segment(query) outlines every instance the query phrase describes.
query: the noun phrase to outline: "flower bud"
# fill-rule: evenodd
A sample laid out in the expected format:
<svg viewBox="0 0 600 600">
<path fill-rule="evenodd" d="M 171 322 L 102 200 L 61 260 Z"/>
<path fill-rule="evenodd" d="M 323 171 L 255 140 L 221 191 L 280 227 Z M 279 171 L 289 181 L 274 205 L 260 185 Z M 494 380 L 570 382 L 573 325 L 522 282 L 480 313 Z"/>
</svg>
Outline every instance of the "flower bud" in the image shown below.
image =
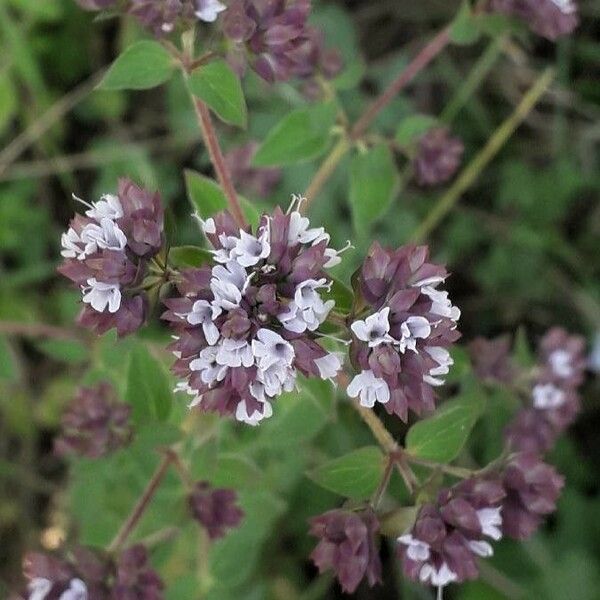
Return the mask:
<svg viewBox="0 0 600 600">
<path fill-rule="evenodd" d="M 245 513 L 237 505 L 237 494 L 234 490 L 222 488 L 216 489 L 212 488 L 208 482 L 197 482 L 194 486 L 193 490 L 189 497 L 189 505 L 193 516 L 206 530 L 211 540 L 223 537 L 226 533 L 226 529 L 238 527 Z"/>
<path fill-rule="evenodd" d="M 464 145 L 458 137 L 451 136 L 447 128 L 440 127 L 432 129 L 421 137 L 417 145 L 416 154 L 412 163 L 414 173 L 418 184 L 427 187 L 440 185 L 450 180 L 454 175 L 460 166 L 464 150 Z"/>
</svg>

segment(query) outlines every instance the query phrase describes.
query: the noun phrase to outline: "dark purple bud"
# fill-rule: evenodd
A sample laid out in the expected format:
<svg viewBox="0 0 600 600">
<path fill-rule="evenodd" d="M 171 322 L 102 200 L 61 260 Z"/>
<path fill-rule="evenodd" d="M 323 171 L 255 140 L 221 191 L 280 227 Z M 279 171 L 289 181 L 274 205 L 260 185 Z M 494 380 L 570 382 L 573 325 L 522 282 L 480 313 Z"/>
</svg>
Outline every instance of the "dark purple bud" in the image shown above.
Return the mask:
<svg viewBox="0 0 600 600">
<path fill-rule="evenodd" d="M 320 539 L 310 557 L 321 573 L 330 569 L 334 571 L 343 590 L 347 593 L 353 593 L 365 576 L 371 587 L 381 582 L 381 566 L 375 536 L 379 529 L 379 523 L 373 511 L 354 512 L 340 509 L 330 511 L 310 520 L 310 534 Z"/>
<path fill-rule="evenodd" d="M 468 348 L 473 364 L 474 371 L 479 378 L 483 380 L 490 380 L 505 383 L 511 382 L 515 374 L 515 369 L 510 358 L 511 340 L 509 336 L 502 336 L 492 340 L 481 337 L 477 338 L 470 343 Z"/>
<path fill-rule="evenodd" d="M 222 537 L 226 534 L 226 530 L 238 527 L 244 515 L 243 511 L 237 506 L 237 493 L 232 489 L 219 488 L 219 489 L 212 488 L 208 482 L 197 482 L 189 498 L 189 504 L 193 517 L 206 529 L 210 539 L 217 539 Z"/>
<path fill-rule="evenodd" d="M 441 127 L 432 129 L 419 140 L 415 156 L 412 163 L 414 173 L 418 184 L 422 186 L 437 186 L 450 180 L 459 168 L 464 151 L 464 145 L 459 138 L 451 136 L 447 128 Z"/>
<path fill-rule="evenodd" d="M 62 431 L 55 441 L 55 451 L 61 455 L 74 454 L 91 458 L 98 458 L 127 445 L 131 439 L 132 431 L 129 421 L 130 406 L 118 401 L 113 387 L 107 383 L 101 383 L 93 387 L 85 387 L 80 389 L 77 395 L 63 416 L 61 422 Z"/>
<path fill-rule="evenodd" d="M 122 552 L 117 559 L 116 573 L 111 600 L 163 600 L 163 583 L 156 571 L 150 566 L 146 549 L 141 545 L 135 545 Z"/>
</svg>

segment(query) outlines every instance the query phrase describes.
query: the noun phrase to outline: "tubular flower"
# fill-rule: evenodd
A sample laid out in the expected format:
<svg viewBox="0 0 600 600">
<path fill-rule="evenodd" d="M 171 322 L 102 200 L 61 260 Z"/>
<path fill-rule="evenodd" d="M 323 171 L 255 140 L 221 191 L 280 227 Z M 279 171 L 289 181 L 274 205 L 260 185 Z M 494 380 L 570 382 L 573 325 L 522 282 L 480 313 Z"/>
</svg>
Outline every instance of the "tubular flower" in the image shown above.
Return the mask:
<svg viewBox="0 0 600 600">
<path fill-rule="evenodd" d="M 334 571 L 345 593 L 353 593 L 365 576 L 371 587 L 381 582 L 381 564 L 376 544 L 375 536 L 379 529 L 379 524 L 374 512 L 367 510 L 359 513 L 340 509 L 329 511 L 310 520 L 310 534 L 320 539 L 310 557 L 321 573 L 330 569 Z"/>
<path fill-rule="evenodd" d="M 502 537 L 501 525 L 503 520 L 501 506 L 505 493 L 499 483 L 481 479 L 470 479 L 451 488 L 440 491 L 437 502 L 423 505 L 411 530 L 398 538 L 398 552 L 406 577 L 440 588 L 452 582 L 461 582 L 478 577 L 477 557 L 488 557 L 493 555 L 493 548 L 486 538 L 497 541 Z"/>
<path fill-rule="evenodd" d="M 236 505 L 237 493 L 232 489 L 221 488 L 217 489 L 212 488 L 208 482 L 197 482 L 194 487 L 189 497 L 189 504 L 194 518 L 206 529 L 210 539 L 217 539 L 224 536 L 227 529 L 238 527 L 245 513 Z"/>
<path fill-rule="evenodd" d="M 490 10 L 523 19 L 534 33 L 553 41 L 562 36 L 570 34 L 578 26 L 579 20 L 577 3 L 573 0 L 490 0 Z"/>
<path fill-rule="evenodd" d="M 564 478 L 551 466 L 541 461 L 535 453 L 528 453 L 522 452 L 512 457 L 502 474 L 502 484 L 506 494 L 502 504 L 502 513 L 503 517 L 502 528 L 504 534 L 510 537 L 521 540 L 530 537 L 539 526 L 544 517 L 556 510 L 556 502 L 564 483 Z"/>
<path fill-rule="evenodd" d="M 186 271 L 178 289 L 182 296 L 164 301 L 168 309 L 162 317 L 171 322 L 176 334 L 172 349 L 177 359 L 172 370 L 183 379 L 177 389 L 193 396 L 191 406 L 234 416 L 237 420 L 253 425 L 272 415 L 272 401 L 283 392 L 294 390 L 298 370 L 307 377 L 333 378 L 341 366 L 339 355 L 325 351 L 317 341 L 318 329 L 334 306 L 333 300 L 324 300 L 321 294 L 330 287 L 324 270 L 340 262 L 339 253 L 328 247 L 329 235 L 321 228 L 311 228 L 308 220 L 295 210 L 284 214 L 278 207 L 272 215 L 264 215 L 255 233 L 238 228 L 230 214 L 225 212 L 203 222 L 203 229 L 212 246 L 215 265 Z"/>
<path fill-rule="evenodd" d="M 111 385 L 102 383 L 93 387 L 80 389 L 76 397 L 63 416 L 61 422 L 62 430 L 60 435 L 55 442 L 55 451 L 61 455 L 73 453 L 91 458 L 97 458 L 126 445 L 131 439 L 132 431 L 129 421 L 131 406 L 117 401 L 115 392 Z"/>
<path fill-rule="evenodd" d="M 459 309 L 451 304 L 447 292 L 437 289 L 448 275 L 444 267 L 428 263 L 428 247 L 408 245 L 394 251 L 384 249 L 376 242 L 371 248 L 357 278 L 357 292 L 365 306 L 365 319 L 357 319 L 350 325 L 353 336 L 350 352 L 351 361 L 358 373 L 346 388 L 350 397 L 358 397 L 362 406 L 373 407 L 375 402 L 382 403 L 390 414 L 395 414 L 406 422 L 409 408 L 418 414 L 434 409 L 434 387 L 442 385 L 452 363 L 448 348 L 461 336 L 456 328 L 460 313 Z"/>
<path fill-rule="evenodd" d="M 224 33 L 231 43 L 229 60 L 237 70 L 243 71 L 247 61 L 258 75 L 268 82 L 284 81 L 294 77 L 309 77 L 319 72 L 326 77 L 333 77 L 339 70 L 341 59 L 334 60 L 331 51 L 324 50 L 321 35 L 306 23 L 310 12 L 310 0 L 275 0 L 268 2 L 260 0 L 233 0 L 223 15 L 222 24 Z"/>
<path fill-rule="evenodd" d="M 417 150 L 412 164 L 417 183 L 421 186 L 435 186 L 449 181 L 454 175 L 460 166 L 464 150 L 464 145 L 458 137 L 451 136 L 447 128 L 442 127 L 432 129 L 422 136 L 417 145 Z"/>
<path fill-rule="evenodd" d="M 104 195 L 99 201 L 89 204 L 82 201 L 88 208 L 83 215 L 76 215 L 61 239 L 64 262 L 57 270 L 76 284 L 81 290 L 84 307 L 79 317 L 79 323 L 101 334 L 115 327 L 120 337 L 129 334 L 141 327 L 147 315 L 148 303 L 146 294 L 139 288 L 147 272 L 148 261 L 158 253 L 163 244 L 163 211 L 158 193 L 151 193 L 137 186 L 129 180 L 123 178 L 119 183 L 118 195 Z"/>
</svg>

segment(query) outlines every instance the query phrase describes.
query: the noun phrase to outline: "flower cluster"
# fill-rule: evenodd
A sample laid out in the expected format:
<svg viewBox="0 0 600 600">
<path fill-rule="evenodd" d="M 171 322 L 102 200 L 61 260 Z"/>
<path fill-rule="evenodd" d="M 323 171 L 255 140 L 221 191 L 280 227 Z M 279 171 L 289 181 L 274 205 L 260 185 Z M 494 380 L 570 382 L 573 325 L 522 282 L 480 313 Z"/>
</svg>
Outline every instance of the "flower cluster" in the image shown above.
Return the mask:
<svg viewBox="0 0 600 600">
<path fill-rule="evenodd" d="M 247 62 L 258 75 L 268 82 L 284 81 L 294 77 L 307 78 L 318 72 L 329 78 L 335 76 L 341 68 L 341 58 L 337 52 L 324 49 L 322 34 L 308 25 L 307 21 L 310 11 L 310 0 L 274 0 L 270 2 L 264 2 L 260 0 L 233 0 L 224 14 L 222 20 L 223 32 L 231 44 L 228 57 L 231 64 L 239 71 L 243 71 Z"/>
<path fill-rule="evenodd" d="M 136 17 L 140 24 L 149 30 L 158 37 L 171 33 L 179 24 L 190 23 L 196 20 L 207 22 L 214 22 L 220 13 L 226 9 L 226 5 L 218 0 L 125 0 L 123 10 Z M 75 0 L 83 9 L 95 11 L 103 10 L 117 6 L 117 0 Z"/>
<path fill-rule="evenodd" d="M 223 537 L 227 529 L 237 527 L 243 518 L 244 512 L 236 505 L 237 495 L 234 490 L 225 488 L 213 489 L 208 482 L 201 481 L 195 484 L 193 490 L 188 499 L 193 518 L 199 522 L 206 530 L 211 541 Z"/>
<path fill-rule="evenodd" d="M 375 514 L 370 510 L 358 512 L 340 509 L 330 511 L 311 519 L 310 534 L 320 539 L 312 553 L 311 558 L 321 573 L 330 569 L 334 571 L 344 591 L 352 594 L 365 576 L 372 587 L 381 580 L 381 563 L 376 543 L 375 536 L 379 529 L 379 523 Z"/>
<path fill-rule="evenodd" d="M 113 559 L 100 551 L 82 547 L 75 547 L 69 554 L 69 559 L 35 552 L 27 554 L 24 561 L 24 574 L 27 581 L 27 591 L 14 600 L 129 600 L 141 598 L 145 600 L 162 600 L 164 586 L 159 576 L 149 565 L 147 551 L 142 545 L 135 545 L 123 551 Z"/>
<path fill-rule="evenodd" d="M 225 160 L 235 186 L 243 190 L 247 190 L 259 197 L 265 197 L 270 195 L 278 184 L 281 178 L 281 169 L 276 167 L 266 168 L 260 168 L 251 166 L 252 160 L 259 146 L 258 142 L 252 141 L 232 149 L 225 156 Z"/>
<path fill-rule="evenodd" d="M 508 15 L 520 18 L 537 34 L 551 40 L 555 40 L 560 37 L 572 33 L 579 23 L 578 8 L 575 0 L 490 0 L 490 9 Z"/>
<path fill-rule="evenodd" d="M 126 178 L 119 182 L 118 195 L 104 195 L 99 201 L 88 204 L 82 201 L 88 209 L 84 215 L 75 215 L 67 232 L 62 235 L 62 255 L 65 260 L 57 270 L 76 284 L 81 290 L 84 307 L 79 317 L 80 324 L 101 333 L 115 327 L 120 337 L 138 330 L 144 322 L 148 311 L 148 300 L 142 285 L 148 270 L 148 263 L 159 251 L 163 244 L 163 211 L 158 193 L 152 193 L 139 187 Z"/>
<path fill-rule="evenodd" d="M 452 582 L 461 582 L 478 577 L 477 557 L 490 557 L 493 553 L 493 549 L 487 538 L 497 542 L 502 536 L 502 502 L 505 496 L 504 488 L 497 482 L 474 478 L 460 483 L 452 488 L 440 491 L 436 502 L 425 504 L 420 510 L 412 530 L 398 538 L 398 550 L 406 577 L 441 588 Z"/>
<path fill-rule="evenodd" d="M 442 184 L 450 180 L 455 174 L 460 166 L 464 150 L 463 142 L 458 137 L 452 136 L 446 127 L 437 127 L 430 130 L 419 139 L 415 155 L 412 162 L 412 167 L 417 183 L 421 186 L 428 187 Z"/>
<path fill-rule="evenodd" d="M 178 286 L 181 297 L 165 300 L 168 311 L 162 316 L 171 322 L 176 331 L 175 342 L 170 346 L 177 358 L 173 371 L 184 379 L 177 388 L 195 397 L 190 405 L 235 416 L 237 420 L 253 425 L 272 415 L 272 401 L 283 392 L 294 390 L 298 370 L 306 376 L 332 379 L 341 367 L 339 355 L 325 351 L 316 341 L 318 329 L 334 306 L 334 300 L 324 300 L 321 294 L 331 287 L 323 270 L 340 263 L 339 252 L 328 247 L 329 235 L 321 228 L 310 228 L 309 220 L 293 209 L 284 214 L 278 207 L 272 215 L 263 215 L 255 234 L 239 228 L 228 211 L 202 222 L 204 232 L 213 246 L 214 266 L 185 271 Z"/>
<path fill-rule="evenodd" d="M 473 366 L 473 369 L 477 377 L 484 381 L 504 383 L 510 383 L 516 374 L 516 370 L 510 358 L 511 341 L 511 337 L 506 334 L 495 339 L 488 340 L 482 337 L 478 337 L 471 342 L 468 347 Z"/>
<path fill-rule="evenodd" d="M 580 404 L 577 388 L 582 382 L 586 366 L 585 345 L 583 338 L 569 335 L 566 331 L 560 328 L 552 328 L 541 341 L 538 364 L 534 370 L 535 375 L 531 388 L 531 402 L 529 406 L 519 411 L 506 430 L 506 438 L 511 448 L 515 450 L 543 453 L 552 447 L 559 436 L 575 419 L 580 409 Z"/>
<path fill-rule="evenodd" d="M 131 439 L 132 431 L 129 421 L 131 406 L 117 401 L 115 391 L 109 383 L 102 383 L 92 387 L 84 387 L 79 390 L 76 397 L 63 416 L 61 422 L 62 430 L 59 436 L 55 441 L 55 450 L 59 455 L 74 454 L 91 458 L 98 458 L 126 445 Z"/>
<path fill-rule="evenodd" d="M 371 248 L 358 276 L 356 291 L 364 307 L 365 319 L 356 319 L 351 326 L 353 337 L 350 353 L 352 364 L 359 371 L 346 390 L 350 397 L 359 397 L 361 406 L 373 407 L 376 401 L 382 403 L 389 414 L 395 414 L 406 422 L 409 408 L 417 414 L 434 409 L 434 387 L 442 385 L 452 363 L 448 347 L 461 336 L 456 327 L 461 312 L 449 300 L 448 293 L 437 288 L 449 275 L 443 267 L 428 262 L 428 247 L 409 245 L 394 251 L 384 249 L 376 242 Z"/>
</svg>

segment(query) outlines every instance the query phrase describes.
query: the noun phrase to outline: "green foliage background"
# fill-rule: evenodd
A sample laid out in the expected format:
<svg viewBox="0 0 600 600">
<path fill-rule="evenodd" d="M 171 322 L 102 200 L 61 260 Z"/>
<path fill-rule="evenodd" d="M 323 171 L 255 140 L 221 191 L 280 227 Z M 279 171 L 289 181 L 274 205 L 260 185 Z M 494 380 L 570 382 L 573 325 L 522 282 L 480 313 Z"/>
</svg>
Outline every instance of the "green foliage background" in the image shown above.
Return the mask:
<svg viewBox="0 0 600 600">
<path fill-rule="evenodd" d="M 254 431 L 208 417 L 187 420 L 184 434 L 178 426 L 187 415 L 183 399 L 176 400 L 169 414 L 166 369 L 170 358 L 161 348 L 167 336 L 161 325 L 153 325 L 138 339 L 118 343 L 109 335 L 98 341 L 71 339 L 78 295 L 56 276 L 60 235 L 75 208 L 70 192 L 91 199 L 113 189 L 122 174 L 160 191 L 174 218 L 176 245 L 200 243 L 186 196 L 183 168 L 211 174 L 192 108 L 179 75 L 165 86 L 144 92 L 92 91 L 100 75 L 122 49 L 144 35 L 132 21 L 97 21 L 67 0 L 0 0 L 0 157 L 0 573 L 6 589 L 20 579 L 20 559 L 25 548 L 51 547 L 68 533 L 89 544 L 107 544 L 158 462 L 156 447 L 182 439 L 195 476 L 239 489 L 247 517 L 242 527 L 206 553 L 187 521 L 179 481 L 168 478 L 135 536 L 140 539 L 168 525 L 182 528 L 180 535 L 157 546 L 152 556 L 169 585 L 169 598 L 305 600 L 340 596 L 327 577 L 317 579 L 306 558 L 312 547 L 305 520 L 339 503 L 341 497 L 318 486 L 323 461 L 374 444 L 367 430 L 326 385 L 313 384 L 277 402 L 276 417 Z M 476 336 L 520 331 L 521 340 L 533 341 L 555 323 L 584 334 L 592 342 L 600 326 L 600 41 L 600 5 L 595 0 L 581 0 L 582 25 L 575 35 L 554 45 L 530 36 L 523 27 L 512 28 L 509 45 L 486 36 L 453 46 L 380 116 L 374 132 L 404 139 L 418 123 L 411 114 L 441 114 L 466 143 L 466 162 L 474 157 L 546 65 L 554 65 L 557 79 L 543 100 L 428 240 L 435 258 L 450 265 L 450 295 L 463 312 L 461 326 L 466 342 Z M 545 529 L 527 544 L 501 543 L 492 563 L 512 581 L 498 583 L 504 594 L 481 582 L 450 591 L 449 597 L 467 600 L 510 597 L 510 582 L 525 586 L 527 598 L 594 600 L 600 599 L 600 461 L 598 381 L 593 375 L 584 390 L 584 410 L 579 422 L 550 457 L 568 479 L 558 512 Z M 460 3 L 437 0 L 374 0 L 368 1 L 315 1 L 314 22 L 327 31 L 327 42 L 342 49 L 347 67 L 336 81 L 339 99 L 353 121 L 375 92 L 390 81 L 429 36 L 458 12 Z M 313 222 L 325 225 L 339 247 L 349 238 L 357 248 L 346 255 L 337 275 L 347 281 L 373 238 L 394 246 L 406 242 L 444 191 L 423 192 L 408 182 L 399 157 L 389 157 L 385 146 L 374 146 L 368 153 L 347 157 L 310 209 Z M 50 451 L 60 414 L 80 381 L 110 378 L 133 405 L 140 429 L 133 450 L 100 462 L 80 461 L 68 470 Z M 249 139 L 261 140 L 284 115 L 308 106 L 297 85 L 267 86 L 251 74 L 243 81 L 248 109 L 248 130 L 219 126 L 226 149 Z M 304 160 L 296 162 L 292 145 L 278 190 L 268 199 L 242 191 L 258 209 L 287 204 L 290 193 L 304 191 L 330 142 L 321 138 L 322 122 L 318 120 Z M 475 430 L 471 451 L 481 461 L 493 459 L 507 404 L 497 393 L 487 398 L 487 410 Z M 403 583 L 387 550 L 384 588 L 358 590 L 357 598 L 428 598 L 428 592 Z M 150 370 L 157 370 L 152 407 L 136 398 L 136 383 Z M 472 378 L 464 357 L 451 383 L 468 385 Z M 67 335 L 44 340 L 43 325 L 53 325 Z M 355 194 L 375 201 L 371 204 L 350 210 Z M 483 77 L 479 86 L 468 76 L 477 64 Z M 57 104 L 71 108 L 58 116 L 46 111 Z M 329 119 L 325 105 L 319 119 Z M 375 164 L 377 178 L 367 176 Z"/>
</svg>

